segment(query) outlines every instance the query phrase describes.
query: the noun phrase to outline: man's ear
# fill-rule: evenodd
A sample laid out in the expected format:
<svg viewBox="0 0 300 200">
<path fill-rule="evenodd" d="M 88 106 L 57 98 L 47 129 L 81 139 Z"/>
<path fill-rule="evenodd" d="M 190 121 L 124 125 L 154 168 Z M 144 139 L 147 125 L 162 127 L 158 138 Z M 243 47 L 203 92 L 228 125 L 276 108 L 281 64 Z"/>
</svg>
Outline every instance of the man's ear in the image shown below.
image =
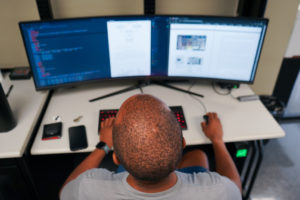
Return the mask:
<svg viewBox="0 0 300 200">
<path fill-rule="evenodd" d="M 182 145 L 183 149 L 182 147 L 183 150 L 186 146 L 186 142 L 184 137 L 183 137 L 182 141 Z"/>
<path fill-rule="evenodd" d="M 116 165 L 120 165 L 120 162 L 115 153 L 114 151 L 112 157 L 113 157 L 113 161 Z"/>
</svg>

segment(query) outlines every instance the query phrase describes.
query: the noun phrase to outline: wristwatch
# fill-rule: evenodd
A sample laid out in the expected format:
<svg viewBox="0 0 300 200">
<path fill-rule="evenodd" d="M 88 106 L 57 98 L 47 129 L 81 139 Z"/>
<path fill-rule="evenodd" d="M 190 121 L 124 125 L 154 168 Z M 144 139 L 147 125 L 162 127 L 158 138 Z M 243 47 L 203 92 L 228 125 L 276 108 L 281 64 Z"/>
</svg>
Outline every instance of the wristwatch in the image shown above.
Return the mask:
<svg viewBox="0 0 300 200">
<path fill-rule="evenodd" d="M 107 155 L 111 150 L 105 142 L 100 141 L 96 146 L 96 148 L 104 150 L 105 154 Z"/>
</svg>

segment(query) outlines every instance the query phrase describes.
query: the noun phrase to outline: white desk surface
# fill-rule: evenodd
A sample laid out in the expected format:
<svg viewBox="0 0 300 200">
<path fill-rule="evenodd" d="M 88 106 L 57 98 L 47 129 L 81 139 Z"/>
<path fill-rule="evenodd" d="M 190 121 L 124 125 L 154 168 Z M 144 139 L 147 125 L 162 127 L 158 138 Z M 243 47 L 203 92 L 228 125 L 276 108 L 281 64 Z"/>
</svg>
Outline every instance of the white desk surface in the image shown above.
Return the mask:
<svg viewBox="0 0 300 200">
<path fill-rule="evenodd" d="M 48 95 L 48 92 L 36 92 L 32 78 L 31 80 L 23 80 L 11 81 L 11 84 L 13 84 L 13 88 L 8 98 L 8 101 L 12 110 L 17 121 L 17 124 L 15 128 L 8 132 L 0 133 L 0 158 L 13 158 L 22 157 L 39 115 Z"/>
<path fill-rule="evenodd" d="M 35 155 L 42 154 L 49 154 L 70 153 L 69 144 L 68 128 L 74 126 L 85 125 L 87 133 L 88 143 L 88 148 L 76 152 L 88 152 L 92 151 L 99 140 L 97 132 L 98 126 L 98 117 L 100 109 L 112 109 L 119 108 L 123 101 L 135 94 L 139 94 L 140 90 L 138 89 L 91 103 L 87 100 L 130 86 L 127 82 L 122 84 L 102 84 L 58 91 L 53 95 L 46 112 L 31 150 L 31 153 Z M 202 93 L 205 97 L 200 99 L 205 105 L 209 112 L 217 112 L 221 120 L 223 126 L 225 142 L 242 141 L 283 137 L 285 133 L 259 100 L 244 102 L 240 102 L 233 98 L 232 96 L 249 95 L 254 93 L 248 85 L 241 85 L 239 89 L 233 89 L 232 95 L 224 96 L 218 94 L 214 92 L 211 85 L 205 82 L 200 84 L 195 84 L 190 91 Z M 204 135 L 201 129 L 200 122 L 202 122 L 205 111 L 201 104 L 191 95 L 156 85 L 151 85 L 143 88 L 144 93 L 151 94 L 161 99 L 169 106 L 182 105 L 187 123 L 188 130 L 182 131 L 188 145 L 206 144 L 210 142 Z M 55 123 L 54 117 L 59 115 L 63 124 L 62 137 L 59 139 L 42 141 L 43 124 Z M 183 84 L 173 84 L 183 89 L 187 89 L 192 85 L 187 83 Z M 79 122 L 72 121 L 79 116 L 83 116 Z"/>
</svg>

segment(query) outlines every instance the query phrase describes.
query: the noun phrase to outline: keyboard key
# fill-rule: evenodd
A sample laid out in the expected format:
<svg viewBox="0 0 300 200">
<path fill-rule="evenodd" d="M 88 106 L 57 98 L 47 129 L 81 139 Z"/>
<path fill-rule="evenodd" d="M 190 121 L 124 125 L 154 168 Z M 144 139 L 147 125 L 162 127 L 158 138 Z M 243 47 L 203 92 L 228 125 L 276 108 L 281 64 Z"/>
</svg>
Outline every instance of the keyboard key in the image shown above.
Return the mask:
<svg viewBox="0 0 300 200">
<path fill-rule="evenodd" d="M 180 125 L 182 130 L 187 130 L 187 126 L 183 111 L 182 107 L 180 106 L 171 106 L 170 108 L 173 112 L 178 121 L 179 125 Z M 98 132 L 99 134 L 101 127 L 101 122 L 110 117 L 116 117 L 118 110 L 119 109 L 109 109 L 107 110 L 100 110 L 99 115 Z"/>
</svg>

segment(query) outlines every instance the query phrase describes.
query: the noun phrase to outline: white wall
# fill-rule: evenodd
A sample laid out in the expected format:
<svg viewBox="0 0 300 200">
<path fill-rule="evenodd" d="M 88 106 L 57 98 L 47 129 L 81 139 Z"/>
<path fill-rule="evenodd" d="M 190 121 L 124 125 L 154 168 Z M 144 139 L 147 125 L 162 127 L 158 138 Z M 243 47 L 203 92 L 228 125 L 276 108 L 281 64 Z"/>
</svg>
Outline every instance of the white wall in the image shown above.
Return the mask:
<svg viewBox="0 0 300 200">
<path fill-rule="evenodd" d="M 54 18 L 64 18 L 75 17 L 92 16 L 115 15 L 144 14 L 144 0 L 51 0 L 51 2 Z"/>
<path fill-rule="evenodd" d="M 144 10 L 144 0 L 78 0 L 51 0 L 53 12 L 55 18 L 63 18 L 83 16 L 111 15 L 130 14 L 143 14 Z M 238 0 L 172 0 L 156 0 L 156 14 L 193 14 L 212 15 L 216 15 L 235 16 L 238 4 Z"/>
<path fill-rule="evenodd" d="M 256 76 L 254 84 L 252 85 L 252 89 L 258 94 L 264 94 L 268 95 L 272 94 L 277 78 L 281 65 L 282 60 L 285 54 L 291 33 L 293 29 L 297 11 L 299 0 L 269 0 L 266 8 L 265 17 L 270 19 L 269 24 L 264 44 L 262 51 Z"/>
<path fill-rule="evenodd" d="M 298 10 L 295 23 L 291 37 L 289 41 L 288 47 L 286 51 L 285 56 L 286 57 L 300 56 L 300 5 L 299 3 Z"/>
<path fill-rule="evenodd" d="M 192 14 L 211 15 L 232 16 L 236 16 L 236 13 L 238 4 L 238 0 L 156 0 L 156 13 L 159 14 L 189 14 L 194 15 Z"/>
<path fill-rule="evenodd" d="M 18 21 L 35 20 L 39 19 L 39 16 L 35 1 L 36 0 L 0 0 L 0 25 L 1 29 L 0 42 L 0 68 L 5 68 L 17 66 L 28 66 L 26 54 L 24 48 L 23 43 L 19 29 L 18 25 Z"/>
</svg>

